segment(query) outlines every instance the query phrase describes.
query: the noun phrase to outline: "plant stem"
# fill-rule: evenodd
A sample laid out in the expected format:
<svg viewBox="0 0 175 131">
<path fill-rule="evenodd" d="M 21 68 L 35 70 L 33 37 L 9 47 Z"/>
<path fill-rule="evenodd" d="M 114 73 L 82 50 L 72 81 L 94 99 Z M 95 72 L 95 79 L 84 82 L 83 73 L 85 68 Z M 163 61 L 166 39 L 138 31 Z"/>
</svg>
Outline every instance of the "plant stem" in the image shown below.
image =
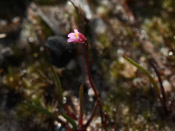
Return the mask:
<svg viewBox="0 0 175 131">
<path fill-rule="evenodd" d="M 94 83 L 93 83 L 91 74 L 90 69 L 89 57 L 88 50 L 89 46 L 88 42 L 85 43 L 86 49 L 86 60 L 88 75 L 89 81 L 92 88 L 94 92 L 97 99 L 97 101 L 100 101 L 98 102 L 101 118 L 102 124 L 105 128 L 105 122 L 104 124 L 103 116 L 102 105 L 100 100 L 100 96 L 94 85 Z"/>
<path fill-rule="evenodd" d="M 155 65 L 152 61 L 149 61 L 150 64 L 153 68 L 154 69 L 159 81 L 161 91 L 162 97 L 160 95 L 160 100 L 162 100 L 162 102 L 161 102 L 164 109 L 166 115 L 168 112 L 167 108 L 166 97 L 164 87 L 162 83 L 162 80 L 159 72 Z"/>
<path fill-rule="evenodd" d="M 99 104 L 99 100 L 98 99 L 92 111 L 92 113 L 89 119 L 85 125 L 85 129 L 88 127 L 92 120 L 96 112 L 96 110 Z"/>
<path fill-rule="evenodd" d="M 83 124 L 83 111 L 84 97 L 84 88 L 82 84 L 80 87 L 80 111 L 79 124 L 79 128 L 81 128 Z"/>
</svg>

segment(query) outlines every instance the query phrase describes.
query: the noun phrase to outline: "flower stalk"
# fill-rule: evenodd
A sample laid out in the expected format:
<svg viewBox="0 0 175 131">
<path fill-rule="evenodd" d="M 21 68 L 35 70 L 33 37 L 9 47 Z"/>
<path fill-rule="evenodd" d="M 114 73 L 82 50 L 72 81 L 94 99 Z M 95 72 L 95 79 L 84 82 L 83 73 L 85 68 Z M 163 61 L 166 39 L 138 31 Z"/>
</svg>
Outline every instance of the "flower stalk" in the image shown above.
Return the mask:
<svg viewBox="0 0 175 131">
<path fill-rule="evenodd" d="M 97 99 L 99 107 L 101 118 L 102 124 L 104 125 L 103 115 L 102 106 L 100 99 L 100 96 L 94 85 L 91 74 L 90 68 L 89 55 L 88 51 L 89 47 L 87 40 L 85 44 L 86 48 L 86 60 L 88 75 L 88 77 L 91 87 L 93 90 Z"/>
<path fill-rule="evenodd" d="M 84 44 L 86 48 L 86 61 L 87 67 L 88 77 L 91 88 L 92 88 L 97 99 L 97 101 L 94 108 L 92 113 L 91 116 L 88 121 L 85 125 L 86 126 L 83 126 L 82 119 L 83 115 L 82 117 L 83 113 L 82 115 L 82 108 L 80 112 L 80 117 L 79 122 L 80 130 L 85 128 L 86 129 L 89 125 L 93 118 L 95 114 L 97 107 L 99 107 L 100 114 L 101 118 L 102 124 L 104 127 L 105 130 L 106 128 L 106 127 L 103 116 L 102 105 L 100 100 L 100 96 L 98 91 L 97 91 L 93 82 L 91 73 L 90 68 L 89 55 L 88 51 L 89 53 L 89 45 L 87 41 L 87 39 L 82 33 L 78 32 L 77 28 L 76 30 L 75 28 L 73 33 L 69 33 L 68 35 L 68 39 L 67 42 L 70 43 L 72 42 L 77 43 Z M 81 102 L 80 105 L 81 107 Z"/>
</svg>

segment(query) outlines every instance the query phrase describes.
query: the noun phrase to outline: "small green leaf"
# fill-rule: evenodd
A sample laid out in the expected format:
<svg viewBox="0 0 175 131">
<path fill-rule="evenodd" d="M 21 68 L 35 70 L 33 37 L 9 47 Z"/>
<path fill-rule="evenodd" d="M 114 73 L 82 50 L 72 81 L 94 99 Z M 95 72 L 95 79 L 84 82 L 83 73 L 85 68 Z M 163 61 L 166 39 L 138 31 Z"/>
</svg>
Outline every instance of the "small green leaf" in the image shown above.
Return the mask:
<svg viewBox="0 0 175 131">
<path fill-rule="evenodd" d="M 75 131 L 76 131 L 77 127 L 77 125 L 73 119 L 66 114 L 65 113 L 61 113 L 61 114 L 72 126 Z"/>
<path fill-rule="evenodd" d="M 24 105 L 38 112 L 45 114 L 49 117 L 56 120 L 59 118 L 54 114 L 50 112 L 46 109 L 40 105 L 33 104 L 29 103 L 24 103 Z"/>
<path fill-rule="evenodd" d="M 61 82 L 58 76 L 58 75 L 53 67 L 51 65 L 51 69 L 53 73 L 56 80 L 56 84 L 58 89 L 59 101 L 59 103 L 60 101 L 62 105 L 63 100 L 63 96 L 62 91 Z"/>
<path fill-rule="evenodd" d="M 49 117 L 56 120 L 61 121 L 58 117 L 58 116 L 51 112 L 50 112 L 46 109 L 40 105 L 33 104 L 29 103 L 24 103 L 24 105 L 38 112 L 45 114 Z M 72 126 L 75 131 L 77 129 L 77 125 L 76 125 L 75 121 L 66 114 L 61 112 L 57 112 L 64 117 Z"/>
<path fill-rule="evenodd" d="M 140 70 L 146 75 L 153 85 L 154 88 L 157 94 L 159 93 L 158 87 L 157 84 L 149 72 L 147 71 L 141 66 L 134 61 L 130 58 L 125 55 L 123 57 L 130 63 L 136 67 Z"/>
</svg>

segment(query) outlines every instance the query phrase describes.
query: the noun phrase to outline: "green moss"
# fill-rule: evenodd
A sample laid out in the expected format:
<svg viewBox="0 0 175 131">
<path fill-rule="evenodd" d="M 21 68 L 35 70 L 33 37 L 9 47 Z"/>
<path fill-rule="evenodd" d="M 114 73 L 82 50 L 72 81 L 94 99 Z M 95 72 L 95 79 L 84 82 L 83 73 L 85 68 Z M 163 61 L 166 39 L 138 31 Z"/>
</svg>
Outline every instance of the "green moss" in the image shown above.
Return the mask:
<svg viewBox="0 0 175 131">
<path fill-rule="evenodd" d="M 98 37 L 100 42 L 102 44 L 101 47 L 102 49 L 109 48 L 111 43 L 110 42 L 109 38 L 108 40 L 108 35 L 105 33 L 101 34 L 100 33 Z"/>
</svg>

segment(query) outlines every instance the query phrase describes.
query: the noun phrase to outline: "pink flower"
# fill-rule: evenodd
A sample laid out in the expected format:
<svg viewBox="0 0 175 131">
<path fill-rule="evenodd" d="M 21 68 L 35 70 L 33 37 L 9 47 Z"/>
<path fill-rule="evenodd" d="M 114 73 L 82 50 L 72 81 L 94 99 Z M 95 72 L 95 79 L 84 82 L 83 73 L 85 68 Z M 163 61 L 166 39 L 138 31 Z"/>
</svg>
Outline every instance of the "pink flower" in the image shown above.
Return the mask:
<svg viewBox="0 0 175 131">
<path fill-rule="evenodd" d="M 70 33 L 68 34 L 68 38 L 67 42 L 70 43 L 72 42 L 77 43 L 85 43 L 87 39 L 86 38 L 84 35 L 77 31 L 79 30 L 75 29 L 74 28 L 74 33 Z"/>
</svg>

